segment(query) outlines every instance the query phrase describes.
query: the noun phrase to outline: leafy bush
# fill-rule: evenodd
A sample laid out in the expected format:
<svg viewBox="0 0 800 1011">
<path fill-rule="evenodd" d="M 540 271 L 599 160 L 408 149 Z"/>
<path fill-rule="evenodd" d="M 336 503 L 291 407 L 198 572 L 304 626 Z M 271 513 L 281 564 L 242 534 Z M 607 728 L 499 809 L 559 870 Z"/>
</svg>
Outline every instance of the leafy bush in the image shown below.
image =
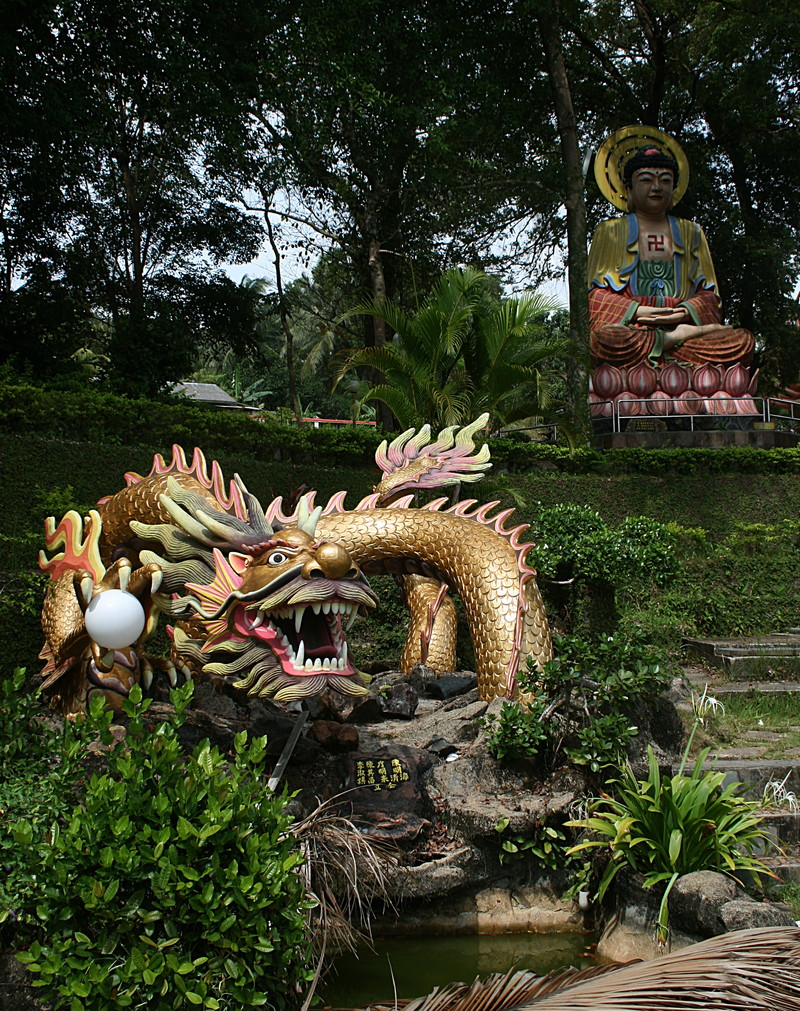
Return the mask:
<svg viewBox="0 0 800 1011">
<path fill-rule="evenodd" d="M 528 835 L 518 834 L 503 836 L 509 825 L 509 818 L 501 818 L 494 827 L 501 840 L 500 864 L 504 864 L 528 855 L 536 857 L 539 864 L 553 871 L 562 871 L 575 859 L 567 855 L 571 848 L 568 835 L 560 825 L 550 823 L 546 820 L 541 822 Z"/>
<path fill-rule="evenodd" d="M 678 773 L 671 776 L 662 775 L 652 749 L 648 748 L 649 770 L 646 780 L 638 781 L 629 766 L 616 784 L 617 797 L 605 796 L 592 802 L 587 817 L 566 824 L 589 831 L 592 836 L 571 849 L 573 854 L 596 848 L 607 850 L 609 857 L 599 884 L 598 898 L 602 899 L 618 873 L 626 866 L 644 875 L 644 888 L 666 885 L 660 905 L 658 922 L 661 939 L 667 937 L 669 893 L 679 877 L 698 870 L 716 870 L 735 878 L 735 871 L 771 873 L 753 854 L 754 847 L 771 841 L 755 811 L 759 805 L 736 795 L 738 783 L 724 787 L 725 773 L 710 769 L 702 770 L 710 749 L 700 752 L 690 775 L 684 775 L 691 737 Z"/>
<path fill-rule="evenodd" d="M 531 531 L 537 542 L 529 557 L 531 564 L 546 577 L 558 580 L 585 579 L 617 585 L 625 581 L 644 579 L 661 586 L 666 585 L 676 574 L 678 567 L 674 538 L 667 526 L 644 516 L 627 518 L 616 528 L 609 528 L 596 511 L 571 503 L 565 503 L 541 510 L 531 523 Z"/>
<path fill-rule="evenodd" d="M 0 679 L 0 808 L 6 826 L 24 818 L 38 836 L 48 838 L 54 824 L 70 810 L 76 800 L 75 787 L 80 774 L 81 728 L 69 725 L 61 729 L 46 713 L 37 694 L 25 690 L 25 668 L 17 668 L 10 677 Z M 20 847 L 12 833 L 5 831 L 0 834 L 0 922 L 4 941 L 24 939 L 35 920 L 33 911 L 36 882 L 31 878 L 29 850 Z"/>
<path fill-rule="evenodd" d="M 554 643 L 556 657 L 540 670 L 532 665 L 518 676 L 520 690 L 524 693 L 525 707 L 505 702 L 498 716 L 488 715 L 484 721 L 487 731 L 487 743 L 493 755 L 500 760 L 539 757 L 552 767 L 564 759 L 597 773 L 610 766 L 616 767 L 630 739 L 637 731 L 626 714 L 636 699 L 653 697 L 665 686 L 667 677 L 662 658 L 639 637 L 618 633 L 595 642 L 576 636 L 555 636 Z"/>
<path fill-rule="evenodd" d="M 516 759 L 537 757 L 549 741 L 548 729 L 538 719 L 540 708 L 527 710 L 514 703 L 504 702 L 498 716 L 491 714 L 485 717 L 479 717 L 478 722 L 487 728 L 487 744 L 494 757 L 500 761 L 512 761 Z"/>
<path fill-rule="evenodd" d="M 34 904 L 41 935 L 20 958 L 38 978 L 35 983 L 54 1007 L 77 1011 L 138 1006 L 160 1011 L 177 1008 L 270 1005 L 277 1010 L 296 1006 L 298 991 L 309 978 L 306 914 L 309 905 L 300 871 L 302 857 L 284 811 L 286 800 L 267 792 L 263 773 L 265 738 L 247 742 L 244 731 L 235 738 L 236 757 L 230 762 L 206 740 L 184 757 L 178 736 L 193 685 L 171 693 L 176 717 L 151 729 L 146 720 L 147 705 L 137 687 L 122 706 L 130 722 L 125 737 L 115 739 L 101 702 L 92 707 L 90 719 L 107 751 L 108 772 L 91 776 L 81 804 L 47 840 L 26 820 L 13 828 L 17 845 L 32 850 L 31 874 L 42 883 Z"/>
</svg>

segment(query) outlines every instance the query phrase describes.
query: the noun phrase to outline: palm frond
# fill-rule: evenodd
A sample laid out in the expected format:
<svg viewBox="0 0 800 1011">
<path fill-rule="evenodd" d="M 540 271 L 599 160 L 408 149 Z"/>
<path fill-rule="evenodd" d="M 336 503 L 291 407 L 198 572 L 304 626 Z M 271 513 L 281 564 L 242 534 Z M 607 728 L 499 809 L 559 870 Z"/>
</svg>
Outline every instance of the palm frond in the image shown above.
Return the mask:
<svg viewBox="0 0 800 1011">
<path fill-rule="evenodd" d="M 386 384 L 379 384 L 367 390 L 362 399 L 366 402 L 372 400 L 382 401 L 389 407 L 402 429 L 413 428 L 417 425 L 416 418 L 425 417 L 431 408 L 427 402 L 423 402 L 418 393 L 413 387 L 409 390 Z"/>
<path fill-rule="evenodd" d="M 624 967 L 606 976 L 568 985 L 550 996 L 522 1005 L 532 1011 L 582 1011 L 601 1007 L 610 1011 L 672 1011 L 687 1009 L 709 1011 L 753 1011 L 770 1008 L 786 1011 L 800 1011 L 800 929 L 776 927 L 740 931 L 719 936 L 662 957 Z"/>
<path fill-rule="evenodd" d="M 386 867 L 396 861 L 396 852 L 367 839 L 350 820 L 342 816 L 336 805 L 342 801 L 340 795 L 319 804 L 309 815 L 291 826 L 291 832 L 300 840 L 305 858 L 304 867 L 308 892 L 317 902 L 311 916 L 311 933 L 317 948 L 335 951 L 345 948 L 355 950 L 358 942 L 369 930 L 372 911 L 371 902 L 376 898 L 389 906 Z"/>
<path fill-rule="evenodd" d="M 393 330 L 398 333 L 405 333 L 411 328 L 411 321 L 405 312 L 394 302 L 388 299 L 370 299 L 361 303 L 338 317 L 336 322 L 342 322 L 355 316 L 362 315 L 369 315 L 381 319 Z"/>
<path fill-rule="evenodd" d="M 359 367 L 368 367 L 373 368 L 387 375 L 394 369 L 403 369 L 403 359 L 392 344 L 379 347 L 367 347 L 343 350 L 334 357 L 335 377 L 334 389 L 346 374 Z"/>
<path fill-rule="evenodd" d="M 507 1011 L 512 1008 L 522 1011 L 714 1011 L 800 1011 L 800 928 L 775 927 L 739 931 L 722 935 L 649 961 L 596 967 L 586 970 L 565 969 L 541 977 L 522 971 L 477 980 L 470 986 L 456 984 L 434 990 L 431 994 L 395 1005 L 372 1005 L 369 1011 L 389 1011 L 396 1006 L 402 1011 Z"/>
</svg>

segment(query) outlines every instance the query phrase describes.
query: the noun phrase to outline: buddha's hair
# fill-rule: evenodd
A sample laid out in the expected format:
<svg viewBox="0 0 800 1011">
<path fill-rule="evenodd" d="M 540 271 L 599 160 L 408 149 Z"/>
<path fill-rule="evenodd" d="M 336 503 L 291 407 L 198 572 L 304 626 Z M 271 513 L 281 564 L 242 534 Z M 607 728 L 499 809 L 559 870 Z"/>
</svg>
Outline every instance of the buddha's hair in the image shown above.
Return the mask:
<svg viewBox="0 0 800 1011">
<path fill-rule="evenodd" d="M 651 145 L 639 148 L 626 162 L 624 168 L 624 182 L 627 187 L 631 186 L 633 174 L 638 170 L 644 168 L 662 168 L 672 170 L 674 185 L 677 186 L 679 178 L 679 169 L 677 161 L 668 153 L 663 151 L 657 147 Z"/>
</svg>

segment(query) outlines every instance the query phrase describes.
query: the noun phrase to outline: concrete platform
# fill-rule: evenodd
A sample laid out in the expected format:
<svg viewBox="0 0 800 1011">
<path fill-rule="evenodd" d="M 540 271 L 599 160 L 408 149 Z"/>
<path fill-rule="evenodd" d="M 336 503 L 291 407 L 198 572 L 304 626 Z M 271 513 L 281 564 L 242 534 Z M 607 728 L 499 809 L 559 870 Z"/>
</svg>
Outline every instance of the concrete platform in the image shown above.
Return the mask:
<svg viewBox="0 0 800 1011">
<path fill-rule="evenodd" d="M 612 432 L 592 435 L 592 447 L 599 449 L 641 448 L 726 448 L 734 446 L 752 447 L 765 449 L 782 448 L 796 448 L 800 443 L 800 435 L 792 432 L 771 430 L 751 431 L 714 430 L 710 431 L 693 430 L 695 431 L 627 431 L 616 433 Z"/>
</svg>

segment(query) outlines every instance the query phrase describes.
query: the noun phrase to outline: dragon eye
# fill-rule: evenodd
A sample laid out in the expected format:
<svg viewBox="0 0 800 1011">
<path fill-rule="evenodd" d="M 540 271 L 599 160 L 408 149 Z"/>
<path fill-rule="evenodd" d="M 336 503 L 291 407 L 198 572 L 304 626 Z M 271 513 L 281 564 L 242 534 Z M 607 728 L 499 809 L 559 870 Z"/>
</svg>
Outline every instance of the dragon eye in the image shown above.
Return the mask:
<svg viewBox="0 0 800 1011">
<path fill-rule="evenodd" d="M 269 565 L 280 565 L 289 560 L 289 555 L 282 551 L 274 551 L 268 556 L 267 561 Z"/>
</svg>

